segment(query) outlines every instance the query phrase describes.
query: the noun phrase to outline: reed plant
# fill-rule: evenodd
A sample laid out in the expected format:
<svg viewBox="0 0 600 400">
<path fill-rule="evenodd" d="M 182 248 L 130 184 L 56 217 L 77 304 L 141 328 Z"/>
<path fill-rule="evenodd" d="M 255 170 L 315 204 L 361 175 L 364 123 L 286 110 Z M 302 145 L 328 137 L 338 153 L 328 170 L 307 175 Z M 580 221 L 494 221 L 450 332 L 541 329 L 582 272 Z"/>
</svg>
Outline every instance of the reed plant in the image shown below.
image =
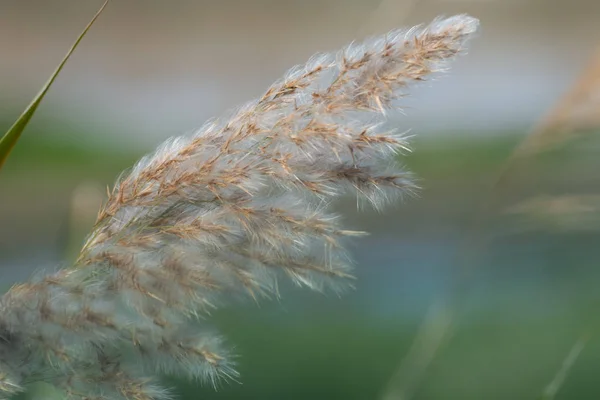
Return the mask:
<svg viewBox="0 0 600 400">
<path fill-rule="evenodd" d="M 465 51 L 467 42 L 479 28 L 476 18 L 460 15 L 409 29 L 401 29 L 348 46 L 338 52 L 314 55 L 306 64 L 294 67 L 261 96 L 223 117 L 211 120 L 191 135 L 170 139 L 127 171 L 109 191 L 92 230 L 72 266 L 15 285 L 0 299 L 0 398 L 7 398 L 31 382 L 42 381 L 61 389 L 68 399 L 170 399 L 173 393 L 160 385 L 158 375 L 170 372 L 216 386 L 220 382 L 240 379 L 235 367 L 240 361 L 210 322 L 210 311 L 237 302 L 281 297 L 278 282 L 284 278 L 310 290 L 341 293 L 354 285 L 351 258 L 345 248 L 348 239 L 366 234 L 345 228 L 331 209 L 332 202 L 344 195 L 356 196 L 357 205 L 379 209 L 419 190 L 412 175 L 397 163 L 398 155 L 409 151 L 406 134 L 386 125 L 386 117 L 415 84 L 447 69 L 449 62 Z"/>
</svg>

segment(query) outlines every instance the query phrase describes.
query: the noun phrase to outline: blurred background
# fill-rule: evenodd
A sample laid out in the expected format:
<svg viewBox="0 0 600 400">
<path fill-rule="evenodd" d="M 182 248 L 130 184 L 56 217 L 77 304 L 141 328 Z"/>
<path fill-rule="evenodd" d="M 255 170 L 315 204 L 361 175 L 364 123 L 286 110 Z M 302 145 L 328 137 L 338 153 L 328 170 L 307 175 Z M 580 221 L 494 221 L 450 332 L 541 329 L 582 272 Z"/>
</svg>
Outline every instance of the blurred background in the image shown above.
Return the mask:
<svg viewBox="0 0 600 400">
<path fill-rule="evenodd" d="M 214 389 L 168 377 L 186 399 L 600 399 L 600 347 L 598 309 L 600 302 L 600 134 L 600 1 L 588 0 L 113 0 L 62 71 L 0 175 L 0 282 L 3 289 L 41 269 L 54 269 L 71 261 L 92 225 L 106 189 L 120 172 L 168 137 L 192 131 L 206 120 L 259 95 L 291 66 L 303 62 L 315 52 L 334 50 L 350 41 L 398 27 L 427 22 L 439 15 L 467 13 L 481 19 L 482 30 L 465 57 L 457 61 L 450 72 L 420 86 L 401 105 L 405 111 L 391 116 L 393 124 L 411 131 L 414 152 L 401 160 L 419 176 L 422 193 L 383 213 L 357 212 L 351 198 L 337 205 L 349 227 L 372 233 L 353 244 L 358 289 L 340 298 L 309 293 L 288 287 L 281 302 L 242 305 L 219 311 L 213 319 L 239 355 L 240 380 Z M 31 100 L 102 2 L 93 0 L 0 0 L 0 130 L 6 130 Z M 502 170 L 502 185 L 494 184 Z M 491 204 L 481 215 L 481 204 Z"/>
</svg>

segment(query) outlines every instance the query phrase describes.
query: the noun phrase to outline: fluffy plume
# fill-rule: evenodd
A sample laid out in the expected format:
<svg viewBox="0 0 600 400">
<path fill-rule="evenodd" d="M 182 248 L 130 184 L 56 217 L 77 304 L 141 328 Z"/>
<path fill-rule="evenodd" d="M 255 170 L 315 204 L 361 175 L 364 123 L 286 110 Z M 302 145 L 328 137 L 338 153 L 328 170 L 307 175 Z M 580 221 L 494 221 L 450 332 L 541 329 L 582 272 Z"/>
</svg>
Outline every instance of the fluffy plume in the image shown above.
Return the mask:
<svg viewBox="0 0 600 400">
<path fill-rule="evenodd" d="M 45 380 L 64 389 L 70 399 L 164 399 L 170 397 L 151 380 L 163 370 L 215 383 L 219 378 L 236 379 L 231 357 L 205 319 L 196 318 L 236 297 L 278 296 L 277 281 L 282 275 L 313 290 L 341 290 L 351 284 L 349 261 L 339 240 L 362 233 L 343 229 L 328 207 L 331 201 L 343 194 L 357 195 L 359 202 L 379 208 L 416 188 L 409 174 L 393 163 L 398 153 L 407 148 L 401 133 L 383 128 L 384 116 L 395 100 L 407 94 L 409 86 L 446 67 L 446 63 L 464 50 L 466 41 L 477 30 L 478 20 L 460 15 L 422 27 L 395 31 L 359 44 L 353 44 L 336 53 L 315 55 L 307 64 L 292 69 L 261 96 L 225 118 L 211 121 L 191 136 L 172 139 L 134 166 L 113 188 L 74 267 L 13 287 L 0 301 L 0 391 L 8 395 L 30 380 Z"/>
</svg>

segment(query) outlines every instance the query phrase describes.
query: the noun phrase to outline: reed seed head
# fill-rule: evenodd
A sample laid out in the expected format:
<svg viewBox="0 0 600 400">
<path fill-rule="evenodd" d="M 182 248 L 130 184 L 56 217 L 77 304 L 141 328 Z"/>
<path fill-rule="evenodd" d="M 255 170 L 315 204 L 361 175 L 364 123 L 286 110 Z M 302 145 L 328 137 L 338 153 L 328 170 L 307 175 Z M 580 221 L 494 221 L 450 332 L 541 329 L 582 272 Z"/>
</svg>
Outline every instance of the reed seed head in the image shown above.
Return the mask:
<svg viewBox="0 0 600 400">
<path fill-rule="evenodd" d="M 162 371 L 210 382 L 237 378 L 232 358 L 203 315 L 241 295 L 252 299 L 279 296 L 277 281 L 283 277 L 314 290 L 342 290 L 352 284 L 350 263 L 342 239 L 363 234 L 344 229 L 329 204 L 341 195 L 356 195 L 359 204 L 379 208 L 417 189 L 410 174 L 395 163 L 398 155 L 409 148 L 401 132 L 384 127 L 385 115 L 413 84 L 446 69 L 448 62 L 464 51 L 466 43 L 477 29 L 478 20 L 464 15 L 436 20 L 427 26 L 401 30 L 350 45 L 339 52 L 315 55 L 305 64 L 292 69 L 261 96 L 223 118 L 212 120 L 190 136 L 171 139 L 137 163 L 112 189 L 74 266 L 13 287 L 1 300 L 0 326 L 6 339 L 0 342 L 0 392 L 8 395 L 32 379 L 41 379 L 63 388 L 71 399 L 167 399 L 170 395 L 154 384 L 153 378 Z"/>
</svg>

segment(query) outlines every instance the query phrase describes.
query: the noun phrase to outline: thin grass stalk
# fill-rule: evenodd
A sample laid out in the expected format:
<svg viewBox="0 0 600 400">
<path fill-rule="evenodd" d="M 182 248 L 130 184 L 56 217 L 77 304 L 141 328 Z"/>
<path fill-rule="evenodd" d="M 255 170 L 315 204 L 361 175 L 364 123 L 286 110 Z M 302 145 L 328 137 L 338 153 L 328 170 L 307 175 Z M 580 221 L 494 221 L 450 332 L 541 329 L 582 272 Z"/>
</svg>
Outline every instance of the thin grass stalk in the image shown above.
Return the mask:
<svg viewBox="0 0 600 400">
<path fill-rule="evenodd" d="M 559 391 L 564 384 L 568 375 L 571 370 L 590 339 L 590 335 L 586 332 L 572 347 L 562 363 L 560 368 L 552 380 L 545 388 L 539 400 L 554 400 Z"/>
</svg>

